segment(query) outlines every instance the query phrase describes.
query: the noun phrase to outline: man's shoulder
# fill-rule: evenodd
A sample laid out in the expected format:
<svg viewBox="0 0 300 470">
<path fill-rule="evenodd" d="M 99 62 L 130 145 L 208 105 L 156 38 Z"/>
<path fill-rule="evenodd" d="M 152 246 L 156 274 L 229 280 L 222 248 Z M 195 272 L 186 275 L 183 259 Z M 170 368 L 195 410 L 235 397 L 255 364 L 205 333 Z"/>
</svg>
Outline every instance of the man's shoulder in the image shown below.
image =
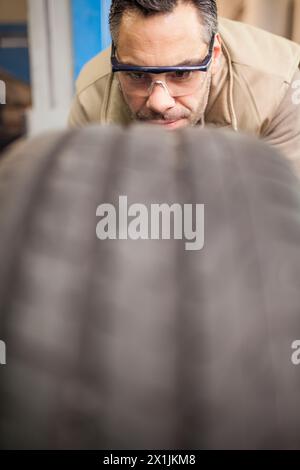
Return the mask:
<svg viewBox="0 0 300 470">
<path fill-rule="evenodd" d="M 100 80 L 104 80 L 108 79 L 111 73 L 111 62 L 110 64 L 111 46 L 94 57 L 88 62 L 84 66 L 80 73 L 78 78 L 76 84 L 77 93 L 79 94 L 95 83 Z"/>
<path fill-rule="evenodd" d="M 239 66 L 250 67 L 262 73 L 272 75 L 287 81 L 291 80 L 300 62 L 300 45 L 284 38 L 250 25 L 222 18 L 220 18 L 220 23 L 219 30 L 223 41 L 229 52 L 233 64 Z"/>
</svg>

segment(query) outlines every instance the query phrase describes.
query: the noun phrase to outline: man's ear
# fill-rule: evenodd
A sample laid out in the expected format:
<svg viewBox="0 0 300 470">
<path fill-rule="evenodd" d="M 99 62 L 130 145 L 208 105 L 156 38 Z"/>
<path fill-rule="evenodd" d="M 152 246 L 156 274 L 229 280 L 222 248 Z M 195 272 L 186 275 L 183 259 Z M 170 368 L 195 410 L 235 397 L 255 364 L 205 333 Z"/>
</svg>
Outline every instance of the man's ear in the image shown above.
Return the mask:
<svg viewBox="0 0 300 470">
<path fill-rule="evenodd" d="M 212 74 L 215 74 L 217 71 L 219 67 L 220 63 L 220 59 L 222 52 L 221 43 L 222 41 L 219 33 L 217 33 L 215 37 L 214 47 L 213 52 Z"/>
</svg>

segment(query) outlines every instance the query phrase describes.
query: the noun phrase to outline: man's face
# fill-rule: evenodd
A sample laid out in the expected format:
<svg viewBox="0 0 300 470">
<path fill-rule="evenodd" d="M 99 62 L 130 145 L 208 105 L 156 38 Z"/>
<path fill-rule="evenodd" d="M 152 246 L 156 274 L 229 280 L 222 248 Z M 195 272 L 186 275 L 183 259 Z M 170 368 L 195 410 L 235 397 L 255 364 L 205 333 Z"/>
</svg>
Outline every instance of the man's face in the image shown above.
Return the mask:
<svg viewBox="0 0 300 470">
<path fill-rule="evenodd" d="M 204 41 L 205 31 L 199 19 L 199 13 L 193 4 L 180 2 L 176 8 L 170 13 L 157 14 L 150 17 L 145 17 L 138 12 L 130 11 L 123 16 L 120 28 L 117 52 L 118 60 L 122 62 L 140 66 L 173 66 L 188 61 L 200 64 L 208 53 L 208 44 Z M 200 72 L 201 78 L 196 90 L 184 96 L 173 97 L 164 86 L 155 83 L 149 96 L 143 97 L 127 92 L 125 84 L 120 77 L 120 85 L 124 98 L 130 109 L 135 119 L 150 122 L 154 124 L 159 124 L 169 129 L 174 129 L 191 125 L 196 125 L 204 113 L 210 88 L 211 76 L 216 71 L 221 50 L 219 37 L 217 34 L 213 55 L 213 63 L 207 73 Z M 158 80 L 164 81 L 164 74 L 153 77 L 153 81 Z"/>
</svg>

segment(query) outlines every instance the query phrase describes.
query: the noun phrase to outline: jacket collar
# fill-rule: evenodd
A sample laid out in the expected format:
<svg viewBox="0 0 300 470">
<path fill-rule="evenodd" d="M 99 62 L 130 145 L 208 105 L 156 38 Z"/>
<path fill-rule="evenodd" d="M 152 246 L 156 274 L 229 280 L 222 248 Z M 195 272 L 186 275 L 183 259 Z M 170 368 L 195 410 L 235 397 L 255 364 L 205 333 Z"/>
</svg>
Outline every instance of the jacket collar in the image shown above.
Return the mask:
<svg viewBox="0 0 300 470">
<path fill-rule="evenodd" d="M 234 78 L 231 60 L 229 52 L 224 42 L 222 40 L 222 53 L 220 59 L 220 63 L 217 72 L 213 75 L 208 102 L 205 113 L 205 122 L 207 124 L 219 127 L 230 127 L 237 131 L 238 129 L 237 124 L 237 120 L 233 102 L 233 90 Z"/>
</svg>

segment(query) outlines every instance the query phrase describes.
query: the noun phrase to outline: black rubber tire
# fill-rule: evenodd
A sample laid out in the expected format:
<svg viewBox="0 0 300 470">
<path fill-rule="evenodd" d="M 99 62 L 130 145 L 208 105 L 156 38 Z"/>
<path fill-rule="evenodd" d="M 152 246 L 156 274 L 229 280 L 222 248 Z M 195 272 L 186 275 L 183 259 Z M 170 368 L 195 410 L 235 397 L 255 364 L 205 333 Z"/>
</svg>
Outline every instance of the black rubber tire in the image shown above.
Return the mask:
<svg viewBox="0 0 300 470">
<path fill-rule="evenodd" d="M 190 129 L 174 134 L 144 125 L 126 129 L 93 126 L 86 129 L 50 134 L 18 146 L 1 160 L 0 171 L 0 338 L 6 342 L 7 364 L 0 367 L 0 435 L 2 448 L 67 449 L 222 449 L 300 448 L 300 368 L 291 363 L 293 341 L 300 338 L 300 186 L 287 161 L 263 144 L 241 136 L 219 131 Z M 112 240 L 100 242 L 96 236 L 96 207 L 102 203 L 117 204 L 119 195 L 127 195 L 129 203 L 205 203 L 205 248 L 200 251 L 185 251 L 182 240 Z"/>
</svg>

